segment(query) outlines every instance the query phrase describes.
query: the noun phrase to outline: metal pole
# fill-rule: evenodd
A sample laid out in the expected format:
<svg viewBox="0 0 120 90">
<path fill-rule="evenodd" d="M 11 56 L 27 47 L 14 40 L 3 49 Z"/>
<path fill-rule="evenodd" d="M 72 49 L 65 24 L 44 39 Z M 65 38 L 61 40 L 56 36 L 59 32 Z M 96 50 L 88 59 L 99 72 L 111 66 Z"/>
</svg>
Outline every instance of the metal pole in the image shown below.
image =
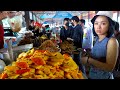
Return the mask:
<svg viewBox="0 0 120 90">
<path fill-rule="evenodd" d="M 119 11 L 117 11 L 117 20 L 118 22 L 119 12 Z"/>
<path fill-rule="evenodd" d="M 90 13 L 89 12 L 91 11 L 88 11 L 88 23 L 90 18 Z"/>
<path fill-rule="evenodd" d="M 29 20 L 30 21 L 29 11 L 25 11 L 25 16 L 24 14 L 26 25 L 26 27 L 27 31 L 30 24 Z"/>
</svg>

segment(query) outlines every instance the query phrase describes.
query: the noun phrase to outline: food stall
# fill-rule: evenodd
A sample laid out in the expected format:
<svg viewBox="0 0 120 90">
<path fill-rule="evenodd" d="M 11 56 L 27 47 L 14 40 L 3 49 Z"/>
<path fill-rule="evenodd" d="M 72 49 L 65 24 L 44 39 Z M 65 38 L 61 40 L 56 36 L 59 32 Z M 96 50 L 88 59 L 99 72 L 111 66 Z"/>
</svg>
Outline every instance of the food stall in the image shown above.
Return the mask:
<svg viewBox="0 0 120 90">
<path fill-rule="evenodd" d="M 60 48 L 57 47 L 59 46 L 54 45 L 54 43 L 50 40 L 46 40 L 41 44 L 39 48 L 32 48 L 26 51 L 20 53 L 16 58 L 16 60 L 12 61 L 10 65 L 5 66 L 3 71 L 1 72 L 0 77 L 2 79 L 86 79 L 86 78 L 82 72 L 79 69 L 77 65 L 69 54 L 63 53 L 65 54 L 62 54 Z"/>
<path fill-rule="evenodd" d="M 87 79 L 87 78 L 81 71 L 77 65 L 72 58 L 70 54 L 73 52 L 74 52 L 74 47 L 72 46 L 72 42 L 61 44 L 58 42 L 55 44 L 53 39 L 49 40 L 46 35 L 42 35 L 41 37 L 37 37 L 33 39 L 31 33 L 27 33 L 20 41 L 18 46 L 18 42 L 17 45 L 12 42 L 16 42 L 16 38 L 12 37 L 5 37 L 6 47 L 7 48 L 0 49 L 0 54 L 1 58 L 2 64 L 0 64 L 1 68 L 0 69 L 0 79 Z M 15 32 L 21 31 L 20 30 L 19 28 L 19 31 L 16 27 L 11 29 Z M 11 25 L 15 25 L 15 22 L 14 24 L 12 23 Z M 69 47 L 65 47 L 66 44 Z M 17 28 L 19 26 L 18 24 Z"/>
</svg>

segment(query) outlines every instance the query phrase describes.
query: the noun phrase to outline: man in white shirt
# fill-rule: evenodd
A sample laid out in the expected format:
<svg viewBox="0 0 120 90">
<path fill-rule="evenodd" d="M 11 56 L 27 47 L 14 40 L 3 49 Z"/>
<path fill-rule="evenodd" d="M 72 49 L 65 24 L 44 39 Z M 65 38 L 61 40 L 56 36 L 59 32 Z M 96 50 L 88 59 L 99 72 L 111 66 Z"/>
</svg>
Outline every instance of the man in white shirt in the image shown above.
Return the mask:
<svg viewBox="0 0 120 90">
<path fill-rule="evenodd" d="M 91 50 L 91 49 L 93 46 L 93 35 L 92 28 L 90 27 L 85 27 L 85 20 L 84 19 L 80 19 L 80 25 L 82 26 L 84 34 L 83 35 L 83 39 L 82 48 L 87 50 Z"/>
</svg>

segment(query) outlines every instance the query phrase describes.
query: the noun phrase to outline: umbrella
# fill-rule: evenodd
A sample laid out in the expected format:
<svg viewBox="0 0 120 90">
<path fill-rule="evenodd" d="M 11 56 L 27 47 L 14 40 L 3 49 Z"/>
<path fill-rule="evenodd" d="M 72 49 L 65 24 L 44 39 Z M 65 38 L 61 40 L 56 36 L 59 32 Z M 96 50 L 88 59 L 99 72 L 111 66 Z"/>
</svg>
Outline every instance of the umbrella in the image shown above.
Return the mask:
<svg viewBox="0 0 120 90">
<path fill-rule="evenodd" d="M 69 12 L 65 11 L 57 11 L 55 16 L 52 18 L 62 18 L 60 19 L 67 18 L 72 18 L 72 16 Z"/>
</svg>

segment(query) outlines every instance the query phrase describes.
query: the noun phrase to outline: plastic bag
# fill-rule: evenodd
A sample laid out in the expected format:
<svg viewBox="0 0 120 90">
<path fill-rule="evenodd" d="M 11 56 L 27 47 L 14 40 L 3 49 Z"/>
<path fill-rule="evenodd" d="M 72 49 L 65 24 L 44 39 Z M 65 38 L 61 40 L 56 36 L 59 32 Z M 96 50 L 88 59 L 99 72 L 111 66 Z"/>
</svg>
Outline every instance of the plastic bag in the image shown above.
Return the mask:
<svg viewBox="0 0 120 90">
<path fill-rule="evenodd" d="M 13 32 L 19 32 L 21 30 L 22 26 L 22 15 L 18 15 L 20 16 L 15 16 L 11 18 L 8 17 L 8 22 Z"/>
<path fill-rule="evenodd" d="M 4 61 L 2 60 L 0 60 L 0 73 L 2 73 L 4 69 L 4 68 L 6 65 Z"/>
</svg>

